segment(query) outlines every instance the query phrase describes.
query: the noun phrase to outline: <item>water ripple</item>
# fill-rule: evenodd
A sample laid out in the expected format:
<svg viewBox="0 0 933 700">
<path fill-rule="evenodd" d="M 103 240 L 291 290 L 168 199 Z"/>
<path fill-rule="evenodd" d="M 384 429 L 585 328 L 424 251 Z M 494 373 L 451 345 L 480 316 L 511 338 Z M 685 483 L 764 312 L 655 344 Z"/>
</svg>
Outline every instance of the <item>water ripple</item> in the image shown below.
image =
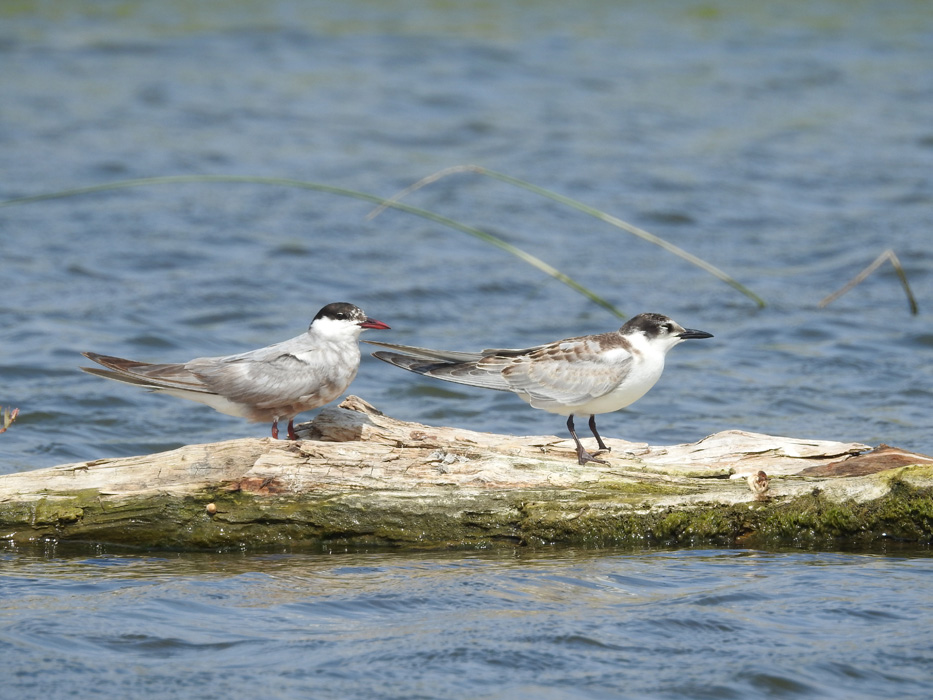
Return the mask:
<svg viewBox="0 0 933 700">
<path fill-rule="evenodd" d="M 209 658 L 212 678 L 252 678 L 254 668 L 280 676 L 281 692 L 288 694 L 311 679 L 327 679 L 335 696 L 352 688 L 373 697 L 416 696 L 426 686 L 439 693 L 500 693 L 501 671 L 508 668 L 510 689 L 540 682 L 556 691 L 576 689 L 597 697 L 625 687 L 632 696 L 692 697 L 785 694 L 842 696 L 841 688 L 857 694 L 895 684 L 909 697 L 931 655 L 909 651 L 929 648 L 930 608 L 918 609 L 906 594 L 932 575 L 931 560 L 857 555 L 698 551 L 593 556 L 585 553 L 467 556 L 337 555 L 149 557 L 101 555 L 75 558 L 6 557 L 0 610 L 0 644 L 13 668 L 37 649 L 85 672 L 126 663 L 148 664 L 171 659 L 184 671 Z M 365 665 L 379 681 L 374 685 L 352 670 Z M 883 663 L 875 656 L 880 647 L 893 652 Z M 904 637 L 903 620 L 912 619 L 911 635 Z M 162 678 L 154 665 L 146 672 Z"/>
</svg>

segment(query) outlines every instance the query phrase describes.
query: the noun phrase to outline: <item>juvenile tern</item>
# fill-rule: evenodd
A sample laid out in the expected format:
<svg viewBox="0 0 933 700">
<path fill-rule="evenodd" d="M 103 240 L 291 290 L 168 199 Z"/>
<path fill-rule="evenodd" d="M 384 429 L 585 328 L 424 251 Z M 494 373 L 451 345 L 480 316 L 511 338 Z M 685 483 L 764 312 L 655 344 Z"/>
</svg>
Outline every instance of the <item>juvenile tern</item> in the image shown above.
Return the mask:
<svg viewBox="0 0 933 700">
<path fill-rule="evenodd" d="M 373 352 L 374 357 L 409 371 L 447 381 L 502 391 L 511 391 L 535 408 L 568 417 L 567 426 L 575 442 L 578 460 L 581 465 L 589 461 L 608 463 L 586 451 L 576 434 L 573 419 L 575 414 L 590 416 L 589 425 L 600 451 L 609 451 L 596 429 L 595 415 L 619 410 L 641 398 L 660 378 L 668 351 L 683 340 L 713 337 L 709 332 L 684 328 L 666 316 L 653 313 L 643 313 L 627 321 L 618 331 L 571 338 L 523 349 L 488 349 L 481 352 L 450 352 L 371 341 L 363 341 L 390 350 Z"/>
<path fill-rule="evenodd" d="M 227 356 L 197 358 L 181 364 L 152 364 L 89 352 L 82 354 L 107 369 L 81 367 L 88 373 L 205 404 L 222 413 L 248 419 L 253 422 L 272 422 L 271 437 L 278 439 L 278 421 L 288 419 L 288 439 L 296 440 L 293 421 L 297 414 L 327 404 L 344 392 L 356 376 L 360 364 L 359 335 L 365 329 L 389 329 L 385 323 L 370 318 L 357 306 L 342 301 L 326 305 L 315 316 L 306 332 L 294 338 L 263 348 Z"/>
</svg>

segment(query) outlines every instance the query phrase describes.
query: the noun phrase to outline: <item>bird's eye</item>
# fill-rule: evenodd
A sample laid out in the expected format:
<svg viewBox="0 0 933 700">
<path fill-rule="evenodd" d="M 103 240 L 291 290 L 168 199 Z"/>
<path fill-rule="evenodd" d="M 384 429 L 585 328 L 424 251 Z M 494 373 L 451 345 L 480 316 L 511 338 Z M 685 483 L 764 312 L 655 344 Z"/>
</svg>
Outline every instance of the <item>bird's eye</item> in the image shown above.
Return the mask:
<svg viewBox="0 0 933 700">
<path fill-rule="evenodd" d="M 340 312 L 336 314 L 335 318 L 338 320 L 346 320 L 347 318 L 347 314 L 342 312 Z"/>
<path fill-rule="evenodd" d="M 667 333 L 673 333 L 674 329 L 672 324 L 670 323 L 666 323 L 665 325 L 664 323 L 664 328 Z"/>
</svg>

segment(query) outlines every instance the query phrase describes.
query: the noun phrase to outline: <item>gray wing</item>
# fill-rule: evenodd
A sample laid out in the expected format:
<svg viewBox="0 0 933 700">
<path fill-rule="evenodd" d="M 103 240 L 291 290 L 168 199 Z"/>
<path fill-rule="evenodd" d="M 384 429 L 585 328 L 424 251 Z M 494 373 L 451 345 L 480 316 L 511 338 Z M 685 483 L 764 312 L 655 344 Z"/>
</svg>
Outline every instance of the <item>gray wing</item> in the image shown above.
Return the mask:
<svg viewBox="0 0 933 700">
<path fill-rule="evenodd" d="M 322 350 L 311 354 L 304 335 L 293 339 L 265 348 L 231 356 L 198 358 L 187 363 L 184 368 L 212 391 L 232 401 L 259 408 L 273 408 L 294 402 L 304 403 L 322 396 L 322 403 L 342 392 L 355 376 L 358 365 L 358 350 L 355 364 L 351 359 L 328 355 L 335 350 Z"/>
<path fill-rule="evenodd" d="M 237 355 L 197 358 L 186 363 L 172 364 L 151 364 L 88 352 L 85 356 L 107 369 L 82 368 L 85 372 L 160 392 L 175 392 L 219 395 L 233 402 L 260 409 L 274 408 L 296 402 L 308 403 L 320 396 L 331 397 L 344 391 L 355 376 L 359 358 L 345 358 L 322 356 L 321 362 L 313 364 L 302 358 L 310 351 L 304 335 L 277 344 Z M 325 374 L 324 369 L 331 369 L 330 375 Z"/>
</svg>

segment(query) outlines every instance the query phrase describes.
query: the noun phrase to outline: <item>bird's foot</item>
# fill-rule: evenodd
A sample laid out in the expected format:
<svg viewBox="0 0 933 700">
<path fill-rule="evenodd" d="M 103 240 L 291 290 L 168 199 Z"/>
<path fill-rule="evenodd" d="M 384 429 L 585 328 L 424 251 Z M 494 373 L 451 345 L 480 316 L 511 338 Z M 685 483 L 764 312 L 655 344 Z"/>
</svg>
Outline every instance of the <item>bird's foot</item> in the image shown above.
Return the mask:
<svg viewBox="0 0 933 700">
<path fill-rule="evenodd" d="M 600 459 L 591 454 L 584 449 L 577 449 L 578 462 L 580 465 L 584 465 L 590 461 L 599 463 L 604 464 L 611 464 L 606 460 Z"/>
</svg>

